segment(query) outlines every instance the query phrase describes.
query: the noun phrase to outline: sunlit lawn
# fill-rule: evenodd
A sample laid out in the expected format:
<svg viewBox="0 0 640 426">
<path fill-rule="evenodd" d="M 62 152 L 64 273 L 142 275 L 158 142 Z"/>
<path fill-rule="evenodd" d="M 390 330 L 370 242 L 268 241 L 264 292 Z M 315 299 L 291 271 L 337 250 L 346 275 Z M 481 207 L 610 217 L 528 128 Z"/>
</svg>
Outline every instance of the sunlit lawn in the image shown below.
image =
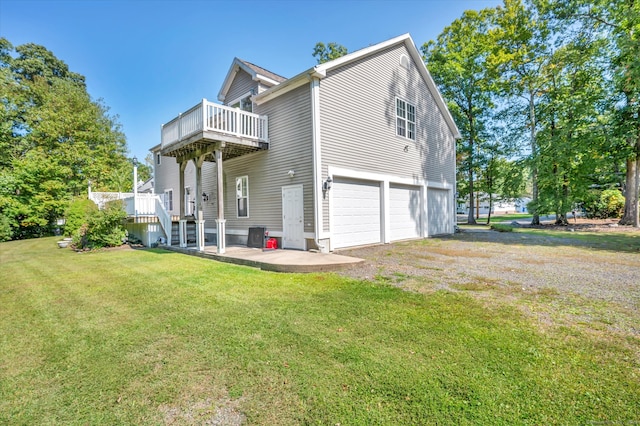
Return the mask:
<svg viewBox="0 0 640 426">
<path fill-rule="evenodd" d="M 437 292 L 428 295 L 406 292 L 381 283 L 360 282 L 328 274 L 303 275 L 271 273 L 158 250 L 119 250 L 80 254 L 56 248 L 55 238 L 0 243 L 0 424 L 210 424 L 225 411 L 250 424 L 536 424 L 629 424 L 640 420 L 640 344 L 636 336 L 604 337 L 582 328 L 552 327 L 542 331 L 509 302 L 483 302 L 459 293 Z"/>
</svg>

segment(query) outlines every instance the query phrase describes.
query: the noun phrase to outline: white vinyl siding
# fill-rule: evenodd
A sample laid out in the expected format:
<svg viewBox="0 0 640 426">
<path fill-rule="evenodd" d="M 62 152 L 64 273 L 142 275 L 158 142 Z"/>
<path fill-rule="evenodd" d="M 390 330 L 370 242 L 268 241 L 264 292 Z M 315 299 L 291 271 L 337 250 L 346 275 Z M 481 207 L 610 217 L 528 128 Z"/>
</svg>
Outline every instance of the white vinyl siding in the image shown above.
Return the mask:
<svg viewBox="0 0 640 426">
<path fill-rule="evenodd" d="M 381 243 L 381 198 L 380 183 L 363 181 L 340 179 L 336 178 L 332 186 L 332 221 L 331 225 L 332 235 L 332 249 L 376 243 Z"/>
<path fill-rule="evenodd" d="M 322 179 L 326 179 L 329 166 L 389 176 L 421 182 L 432 182 L 452 186 L 455 182 L 455 138 L 436 102 L 418 70 L 423 64 L 412 62 L 408 68 L 399 64 L 403 54 L 412 60 L 405 46 L 396 45 L 357 61 L 327 72 L 327 76 L 320 84 L 320 112 L 322 163 Z M 397 136 L 397 98 L 415 106 L 415 140 Z M 324 229 L 329 229 L 329 212 L 328 199 L 323 201 L 324 211 Z"/>
<path fill-rule="evenodd" d="M 225 194 L 225 212 L 227 232 L 246 233 L 249 226 L 265 226 L 270 232 L 282 232 L 282 186 L 301 184 L 310 189 L 304 191 L 304 234 L 314 232 L 313 193 L 313 172 L 311 134 L 311 107 L 309 86 L 305 85 L 273 100 L 260 105 L 254 103 L 254 112 L 269 116 L 269 149 L 252 153 L 228 160 L 223 163 Z M 250 220 L 236 217 L 237 211 L 235 196 L 235 178 L 247 175 L 249 182 L 249 208 Z M 287 174 L 288 170 L 295 170 L 294 178 Z"/>
<path fill-rule="evenodd" d="M 394 241 L 421 237 L 421 216 L 422 212 L 421 195 L 421 188 L 410 186 L 392 185 L 389 189 L 390 240 Z"/>
</svg>

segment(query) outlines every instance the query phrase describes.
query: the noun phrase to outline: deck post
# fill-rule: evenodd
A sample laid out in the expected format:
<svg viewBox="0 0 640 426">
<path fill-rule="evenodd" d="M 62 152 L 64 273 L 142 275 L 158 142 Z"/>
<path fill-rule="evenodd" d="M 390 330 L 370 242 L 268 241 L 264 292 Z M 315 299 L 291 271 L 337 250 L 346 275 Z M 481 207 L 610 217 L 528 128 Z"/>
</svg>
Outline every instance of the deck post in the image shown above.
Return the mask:
<svg viewBox="0 0 640 426">
<path fill-rule="evenodd" d="M 204 228 L 203 201 L 201 198 L 203 192 L 202 189 L 202 167 L 205 157 L 203 154 L 197 158 L 193 159 L 195 165 L 196 171 L 195 205 L 194 215 L 196 220 L 196 243 L 198 251 L 204 251 L 205 244 L 204 239 Z"/>
<path fill-rule="evenodd" d="M 183 218 L 182 217 L 179 221 L 179 227 L 180 247 L 182 248 L 186 248 L 187 246 L 187 220 Z"/>
<path fill-rule="evenodd" d="M 216 221 L 217 227 L 217 254 L 224 254 L 226 250 L 226 221 L 224 218 L 224 194 L 223 171 L 222 151 L 219 149 L 215 151 L 215 156 L 217 176 L 217 208 L 218 212 Z"/>
</svg>

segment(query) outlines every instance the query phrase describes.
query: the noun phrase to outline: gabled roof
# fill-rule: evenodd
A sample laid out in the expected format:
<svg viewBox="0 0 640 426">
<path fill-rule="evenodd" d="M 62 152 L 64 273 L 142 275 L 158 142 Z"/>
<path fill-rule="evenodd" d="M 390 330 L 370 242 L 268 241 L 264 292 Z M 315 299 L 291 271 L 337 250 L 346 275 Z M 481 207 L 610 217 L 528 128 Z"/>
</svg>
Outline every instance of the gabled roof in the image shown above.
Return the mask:
<svg viewBox="0 0 640 426">
<path fill-rule="evenodd" d="M 287 80 L 286 78 L 263 68 L 249 62 L 240 59 L 236 57 L 233 61 L 231 66 L 224 81 L 221 89 L 218 95 L 218 100 L 224 102 L 236 74 L 241 69 L 248 73 L 254 81 L 260 82 L 267 86 L 272 87 L 281 83 Z"/>
<path fill-rule="evenodd" d="M 422 57 L 415 45 L 410 35 L 408 33 L 383 42 L 351 53 L 334 60 L 315 66 L 277 85 L 271 87 L 267 90 L 255 96 L 253 101 L 259 104 L 264 103 L 289 91 L 308 83 L 310 77 L 322 79 L 326 77 L 327 72 L 342 66 L 361 59 L 381 51 L 395 45 L 404 44 L 412 59 L 441 111 L 446 122 L 455 138 L 461 138 L 460 133 L 432 77 L 424 64 Z"/>
</svg>

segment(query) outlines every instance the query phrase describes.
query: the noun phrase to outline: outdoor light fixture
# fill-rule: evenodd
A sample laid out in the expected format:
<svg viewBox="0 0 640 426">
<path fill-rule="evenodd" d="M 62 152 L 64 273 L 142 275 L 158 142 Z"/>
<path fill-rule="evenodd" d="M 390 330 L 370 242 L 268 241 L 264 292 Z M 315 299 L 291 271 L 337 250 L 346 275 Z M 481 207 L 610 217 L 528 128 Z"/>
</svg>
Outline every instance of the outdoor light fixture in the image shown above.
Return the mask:
<svg viewBox="0 0 640 426">
<path fill-rule="evenodd" d="M 333 180 L 332 180 L 331 176 L 328 176 L 328 177 L 324 183 L 323 184 L 323 190 L 326 191 L 330 190 L 331 189 Z"/>
<path fill-rule="evenodd" d="M 203 192 L 202 195 L 203 202 L 207 202 L 209 199 L 209 197 L 207 193 Z"/>
<path fill-rule="evenodd" d="M 290 178 L 293 178 L 295 174 L 295 171 L 293 170 L 289 170 L 287 173 Z"/>
</svg>

